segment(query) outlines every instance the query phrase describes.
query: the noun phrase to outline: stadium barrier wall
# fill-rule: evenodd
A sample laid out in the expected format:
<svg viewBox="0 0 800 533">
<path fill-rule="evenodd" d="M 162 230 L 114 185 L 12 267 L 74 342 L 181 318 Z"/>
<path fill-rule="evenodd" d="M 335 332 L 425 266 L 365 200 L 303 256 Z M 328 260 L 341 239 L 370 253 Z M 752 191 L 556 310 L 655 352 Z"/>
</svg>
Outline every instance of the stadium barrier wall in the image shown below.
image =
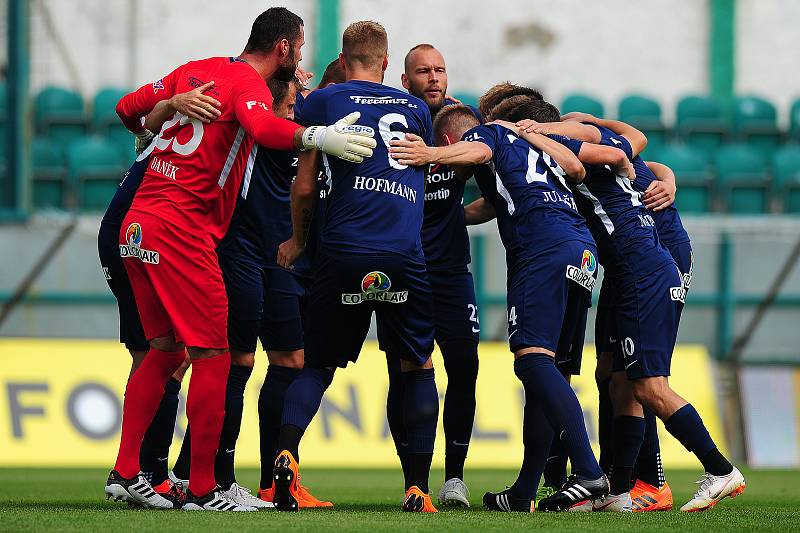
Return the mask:
<svg viewBox="0 0 800 533">
<path fill-rule="evenodd" d="M 111 340 L 53 340 L 0 338 L 0 384 L 0 466 L 111 466 L 117 450 L 124 387 L 131 360 L 123 346 Z M 366 343 L 357 364 L 339 371 L 302 443 L 303 465 L 334 467 L 390 467 L 398 465 L 385 417 L 387 378 L 385 357 L 374 341 Z M 522 386 L 513 374 L 513 359 L 505 343 L 484 342 L 480 346 L 480 369 L 477 387 L 477 413 L 467 467 L 518 467 L 522 458 L 521 434 L 523 397 Z M 712 363 L 707 350 L 702 346 L 682 345 L 674 352 L 672 386 L 694 404 L 702 414 L 713 438 L 726 449 L 715 394 Z M 257 356 L 257 364 L 246 391 L 244 418 L 236 454 L 238 466 L 257 466 L 258 460 L 257 396 L 265 373 L 266 357 L 260 352 Z M 582 374 L 572 381 L 583 408 L 592 445 L 597 446 L 597 396 L 593 375 L 595 363 L 593 346 L 586 347 Z M 667 467 L 698 467 L 696 460 L 660 427 L 663 459 Z M 170 459 L 174 461 L 186 423 L 184 410 L 186 386 L 182 389 L 180 412 Z M 437 385 L 442 397 L 447 379 L 438 350 L 434 356 Z M 444 443 L 440 421 L 434 464 L 442 466 Z"/>
</svg>

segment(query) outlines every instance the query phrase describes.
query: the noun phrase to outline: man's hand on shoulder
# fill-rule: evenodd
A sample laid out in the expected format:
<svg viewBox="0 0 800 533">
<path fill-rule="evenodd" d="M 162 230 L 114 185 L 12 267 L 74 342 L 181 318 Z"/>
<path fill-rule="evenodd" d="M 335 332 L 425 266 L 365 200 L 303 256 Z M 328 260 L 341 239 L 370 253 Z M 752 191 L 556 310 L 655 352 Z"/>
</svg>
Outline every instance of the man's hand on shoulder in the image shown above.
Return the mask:
<svg viewBox="0 0 800 533">
<path fill-rule="evenodd" d="M 433 161 L 434 148 L 427 146 L 422 138 L 414 134 L 406 133 L 405 139 L 398 139 L 390 141 L 390 145 L 389 152 L 391 157 L 403 165 L 418 166 L 427 165 Z"/>
</svg>

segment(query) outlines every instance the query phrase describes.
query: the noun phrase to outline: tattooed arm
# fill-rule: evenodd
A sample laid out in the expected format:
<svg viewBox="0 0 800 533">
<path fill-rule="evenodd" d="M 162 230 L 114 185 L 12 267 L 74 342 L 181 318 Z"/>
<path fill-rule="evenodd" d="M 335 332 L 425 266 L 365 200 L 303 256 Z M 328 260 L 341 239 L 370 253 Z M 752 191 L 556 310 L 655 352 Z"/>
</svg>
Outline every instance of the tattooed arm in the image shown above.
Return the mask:
<svg viewBox="0 0 800 533">
<path fill-rule="evenodd" d="M 293 227 L 293 233 L 290 239 L 280 245 L 278 251 L 277 264 L 284 268 L 291 269 L 293 264 L 304 250 L 310 229 L 317 195 L 317 186 L 316 181 L 319 173 L 320 159 L 320 154 L 316 149 L 299 153 L 298 170 L 297 176 L 291 188 L 291 215 Z"/>
</svg>

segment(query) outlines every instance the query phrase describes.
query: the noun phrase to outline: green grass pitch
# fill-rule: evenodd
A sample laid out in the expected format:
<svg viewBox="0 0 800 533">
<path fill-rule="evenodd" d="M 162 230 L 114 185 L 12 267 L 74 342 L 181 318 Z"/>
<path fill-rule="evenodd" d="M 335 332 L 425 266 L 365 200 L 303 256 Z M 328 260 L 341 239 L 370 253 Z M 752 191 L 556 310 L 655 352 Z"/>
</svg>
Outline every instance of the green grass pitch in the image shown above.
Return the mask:
<svg viewBox="0 0 800 533">
<path fill-rule="evenodd" d="M 317 496 L 332 499 L 336 505 L 334 509 L 279 513 L 268 510 L 257 513 L 224 513 L 128 510 L 125 504 L 103 500 L 103 482 L 108 472 L 96 469 L 0 469 L 0 531 L 101 531 L 125 529 L 132 532 L 155 531 L 237 531 L 396 531 L 406 533 L 424 531 L 479 531 L 543 530 L 581 532 L 607 530 L 616 532 L 691 531 L 800 531 L 800 472 L 783 470 L 745 471 L 747 491 L 738 498 L 725 500 L 710 512 L 689 514 L 676 511 L 628 515 L 592 513 L 532 514 L 491 513 L 483 510 L 480 503 L 484 490 L 499 490 L 514 479 L 514 471 L 467 470 L 466 480 L 472 491 L 470 510 L 442 508 L 437 515 L 413 515 L 400 512 L 401 482 L 399 472 L 392 470 L 303 470 L 303 481 Z M 698 471 L 667 471 L 677 507 L 685 502 L 694 490 Z M 257 471 L 243 468 L 238 477 L 243 485 L 254 487 L 257 483 Z M 443 472 L 435 470 L 431 477 L 433 490 L 438 490 Z"/>
</svg>

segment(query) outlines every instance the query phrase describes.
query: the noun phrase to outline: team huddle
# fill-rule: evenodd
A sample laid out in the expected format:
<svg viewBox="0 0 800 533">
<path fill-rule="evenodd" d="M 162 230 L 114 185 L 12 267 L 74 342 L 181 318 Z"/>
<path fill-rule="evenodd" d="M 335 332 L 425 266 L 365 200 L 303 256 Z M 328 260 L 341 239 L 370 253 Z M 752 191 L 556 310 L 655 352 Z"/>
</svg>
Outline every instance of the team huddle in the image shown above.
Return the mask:
<svg viewBox="0 0 800 533">
<path fill-rule="evenodd" d="M 333 507 L 300 484 L 300 443 L 338 369 L 357 360 L 375 314 L 379 347 L 386 355 L 389 384 L 386 415 L 405 479 L 404 512 L 436 512 L 428 484 L 440 407 L 431 355 L 438 343 L 448 380 L 444 402 L 445 476 L 437 498 L 442 505 L 470 506 L 464 471 L 474 419 L 480 324 L 472 277 L 467 226 L 495 220 L 506 252 L 508 337 L 515 373 L 524 387 L 523 460 L 517 480 L 505 490 L 483 495 L 484 508 L 500 512 L 565 511 L 641 512 L 673 508 L 672 495 L 661 465 L 656 419 L 701 462 L 706 473 L 684 511 L 702 511 L 745 490 L 744 476 L 719 452 L 695 408 L 669 387 L 670 362 L 692 270 L 691 243 L 674 206 L 675 178 L 669 167 L 639 157 L 648 139 L 629 124 L 576 113 L 563 116 L 534 89 L 501 82 L 483 95 L 477 109 L 447 97 L 446 61 L 431 44 L 419 44 L 406 53 L 401 91 L 384 84 L 389 38 L 380 23 L 359 21 L 344 30 L 340 58 L 329 65 L 315 90 L 308 87 L 309 74 L 298 67 L 304 42 L 303 19 L 282 7 L 259 14 L 242 55 L 192 61 L 121 99 L 116 110 L 136 138 L 138 156 L 104 215 L 98 238 L 101 265 L 120 308 L 120 338 L 134 358 L 125 394 L 119 453 L 105 486 L 106 496 L 145 508 L 226 511 Z M 270 361 L 258 400 L 261 476 L 257 494 L 237 483 L 233 464 L 248 383 L 259 339 Z M 595 327 L 600 418 L 600 460 L 591 449 L 580 404 L 568 380 L 580 370 L 588 310 L 601 263 L 604 271 Z M 167 464 L 183 374 L 192 365 L 186 408 L 188 424 L 180 453 L 171 471 Z M 463 206 L 464 184 L 474 177 L 482 197 Z"/>
</svg>

